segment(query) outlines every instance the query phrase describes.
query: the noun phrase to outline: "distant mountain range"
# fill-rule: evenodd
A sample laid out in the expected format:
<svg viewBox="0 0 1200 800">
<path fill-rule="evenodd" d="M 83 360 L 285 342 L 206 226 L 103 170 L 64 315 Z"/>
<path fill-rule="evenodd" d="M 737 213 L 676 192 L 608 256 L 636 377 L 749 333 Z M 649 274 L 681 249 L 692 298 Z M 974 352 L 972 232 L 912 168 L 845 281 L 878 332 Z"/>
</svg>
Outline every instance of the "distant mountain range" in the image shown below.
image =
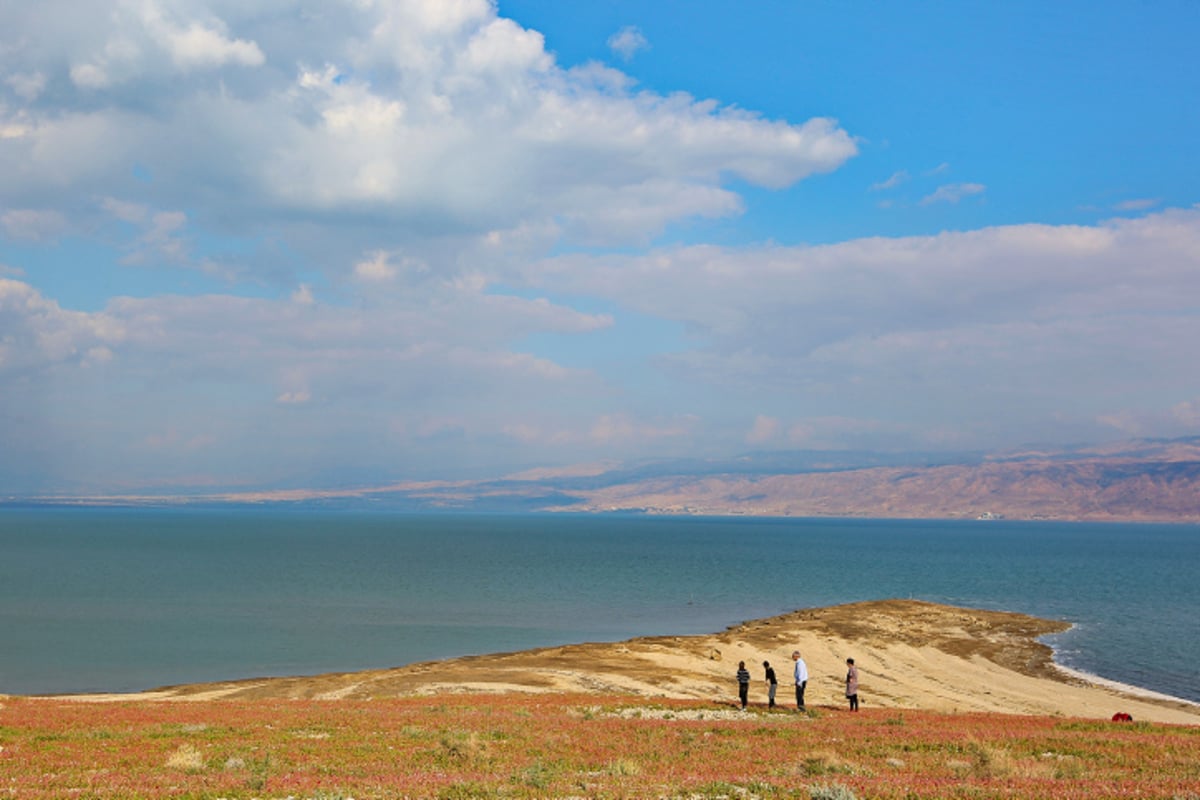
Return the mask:
<svg viewBox="0 0 1200 800">
<path fill-rule="evenodd" d="M 1180 439 L 1147 439 L 1073 448 L 1032 448 L 997 454 L 907 454 L 902 456 L 864 452 L 779 452 L 747 454 L 727 461 L 657 461 L 632 465 L 609 463 L 530 471 L 491 480 L 402 482 L 379 486 L 333 489 L 299 489 L 195 495 L 138 495 L 23 499 L 22 505 L 239 505 L 286 504 L 317 508 L 366 507 L 410 511 L 453 510 L 599 513 L 604 512 L 711 515 L 1083 520 L 1100 521 L 1200 521 L 1200 436 Z"/>
</svg>

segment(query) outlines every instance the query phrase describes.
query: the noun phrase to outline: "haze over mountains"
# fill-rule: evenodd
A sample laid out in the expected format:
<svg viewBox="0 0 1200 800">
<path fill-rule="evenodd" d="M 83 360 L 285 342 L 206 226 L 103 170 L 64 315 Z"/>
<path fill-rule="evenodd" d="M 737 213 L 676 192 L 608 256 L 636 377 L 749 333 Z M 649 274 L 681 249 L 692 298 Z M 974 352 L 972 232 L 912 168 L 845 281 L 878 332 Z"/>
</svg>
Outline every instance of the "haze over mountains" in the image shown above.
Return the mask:
<svg viewBox="0 0 1200 800">
<path fill-rule="evenodd" d="M 895 454 L 809 451 L 753 453 L 722 461 L 664 461 L 635 464 L 600 463 L 557 469 L 533 470 L 492 480 L 410 481 L 363 487 L 196 494 L 7 498 L 23 504 L 179 505 L 274 504 L 316 508 L 366 508 L 412 511 L 444 510 L 603 513 L 618 512 L 709 515 L 1088 520 L 1093 521 L 1200 521 L 1200 436 L 1177 439 L 1149 439 L 1074 448 L 1033 448 L 993 454 Z"/>
</svg>

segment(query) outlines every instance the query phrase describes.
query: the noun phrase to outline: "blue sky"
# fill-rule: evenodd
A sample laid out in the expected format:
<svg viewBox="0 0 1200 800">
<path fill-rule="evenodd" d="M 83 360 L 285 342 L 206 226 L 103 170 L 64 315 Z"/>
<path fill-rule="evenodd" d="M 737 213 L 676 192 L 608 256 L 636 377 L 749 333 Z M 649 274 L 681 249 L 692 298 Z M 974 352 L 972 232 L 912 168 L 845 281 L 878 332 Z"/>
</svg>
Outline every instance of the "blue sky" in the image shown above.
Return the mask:
<svg viewBox="0 0 1200 800">
<path fill-rule="evenodd" d="M 973 450 L 1200 433 L 1200 379 L 1192 344 L 1200 338 L 1200 71 L 1193 68 L 1200 9 L 1195 3 L 512 2 L 405 0 L 362 2 L 163 0 L 48 2 L 0 7 L 0 494 L 133 492 L 343 486 L 660 457 L 726 457 L 757 449 Z"/>
</svg>

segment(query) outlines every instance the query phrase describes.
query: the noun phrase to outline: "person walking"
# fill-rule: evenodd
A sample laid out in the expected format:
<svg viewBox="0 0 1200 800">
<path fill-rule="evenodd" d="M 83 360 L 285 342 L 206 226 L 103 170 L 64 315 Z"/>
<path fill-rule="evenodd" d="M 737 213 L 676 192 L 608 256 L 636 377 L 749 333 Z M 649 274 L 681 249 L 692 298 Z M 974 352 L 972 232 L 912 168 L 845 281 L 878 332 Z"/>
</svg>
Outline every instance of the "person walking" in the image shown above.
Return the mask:
<svg viewBox="0 0 1200 800">
<path fill-rule="evenodd" d="M 768 684 L 768 689 L 769 709 L 776 707 L 776 694 L 778 682 L 775 672 L 768 661 L 764 661 L 763 666 L 765 670 L 765 678 Z"/>
<path fill-rule="evenodd" d="M 846 685 L 845 693 L 849 702 L 849 706 L 851 711 L 857 712 L 859 708 L 858 695 L 858 681 L 859 683 L 858 671 L 853 658 L 847 658 L 848 669 L 845 681 Z"/>
<path fill-rule="evenodd" d="M 748 693 L 751 677 L 749 672 L 746 668 L 744 661 L 739 661 L 738 670 L 736 674 L 738 683 L 739 695 L 742 711 L 746 710 L 748 702 Z"/>
<path fill-rule="evenodd" d="M 805 691 L 808 678 L 808 672 L 806 664 L 802 658 L 800 652 L 797 650 L 792 652 L 792 658 L 794 662 L 794 677 L 797 709 L 802 712 L 806 710 L 805 703 Z"/>
</svg>

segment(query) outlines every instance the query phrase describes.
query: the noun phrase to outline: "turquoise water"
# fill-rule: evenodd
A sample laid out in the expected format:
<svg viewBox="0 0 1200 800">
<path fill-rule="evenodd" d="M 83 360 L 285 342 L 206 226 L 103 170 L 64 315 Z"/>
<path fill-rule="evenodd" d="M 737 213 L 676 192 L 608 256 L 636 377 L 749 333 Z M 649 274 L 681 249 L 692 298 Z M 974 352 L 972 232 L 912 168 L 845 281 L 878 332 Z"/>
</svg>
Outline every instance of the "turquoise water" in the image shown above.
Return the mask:
<svg viewBox="0 0 1200 800">
<path fill-rule="evenodd" d="M 13 694 L 137 690 L 178 683 L 385 667 L 438 658 L 643 635 L 713 632 L 740 621 L 806 607 L 896 596 L 1027 613 L 1075 622 L 1074 630 L 1052 639 L 1061 663 L 1107 678 L 1200 701 L 1200 526 L 986 522 L 575 516 L 394 515 L 340 512 L 220 511 L 0 510 L 0 691 Z"/>
</svg>

